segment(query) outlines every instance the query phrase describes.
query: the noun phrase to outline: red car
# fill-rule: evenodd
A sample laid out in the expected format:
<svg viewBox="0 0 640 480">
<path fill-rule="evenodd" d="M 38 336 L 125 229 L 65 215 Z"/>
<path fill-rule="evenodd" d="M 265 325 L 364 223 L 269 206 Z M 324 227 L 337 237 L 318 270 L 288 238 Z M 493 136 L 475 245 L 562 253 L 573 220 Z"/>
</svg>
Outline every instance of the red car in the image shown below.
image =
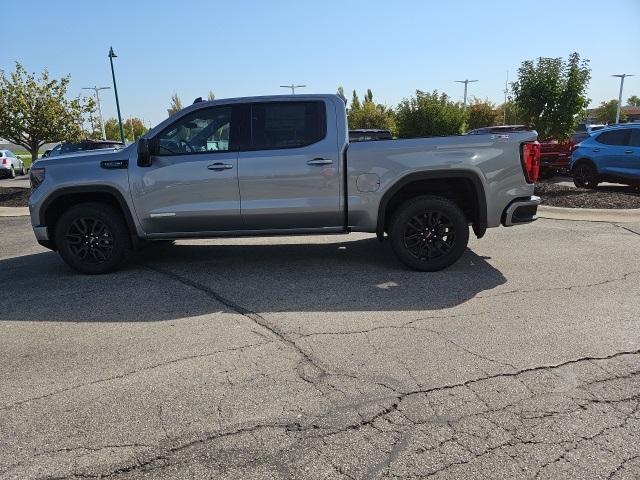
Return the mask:
<svg viewBox="0 0 640 480">
<path fill-rule="evenodd" d="M 574 145 L 571 140 L 560 142 L 553 140 L 540 141 L 541 147 L 540 172 L 540 178 L 548 178 L 558 173 L 563 174 L 569 172 L 569 164 Z M 502 125 L 500 126 L 484 127 L 472 130 L 466 133 L 469 135 L 490 134 L 496 134 L 513 132 L 531 130 L 527 125 Z"/>
</svg>

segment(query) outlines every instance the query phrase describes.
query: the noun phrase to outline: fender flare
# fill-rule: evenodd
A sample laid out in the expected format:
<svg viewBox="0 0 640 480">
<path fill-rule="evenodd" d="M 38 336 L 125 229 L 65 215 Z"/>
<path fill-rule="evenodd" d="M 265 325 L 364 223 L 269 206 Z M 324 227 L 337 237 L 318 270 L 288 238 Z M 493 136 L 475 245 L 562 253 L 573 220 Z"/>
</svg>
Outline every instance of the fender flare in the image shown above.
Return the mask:
<svg viewBox="0 0 640 480">
<path fill-rule="evenodd" d="M 439 179 L 443 180 L 448 179 L 466 179 L 472 182 L 476 195 L 477 208 L 476 217 L 472 223 L 474 232 L 478 238 L 482 238 L 486 232 L 487 226 L 487 207 L 486 196 L 484 186 L 478 174 L 468 170 L 443 170 L 439 171 L 433 171 L 417 172 L 408 174 L 396 181 L 384 194 L 379 205 L 376 232 L 378 239 L 382 239 L 384 235 L 384 230 L 386 211 L 389 202 L 393 196 L 405 186 L 415 181 Z"/>
<path fill-rule="evenodd" d="M 132 213 L 122 193 L 117 188 L 106 185 L 88 185 L 86 186 L 79 186 L 63 187 L 55 191 L 45 199 L 39 209 L 39 217 L 43 223 L 46 218 L 46 214 L 48 209 L 55 200 L 68 195 L 87 193 L 101 193 L 110 195 L 114 197 L 123 213 L 126 224 L 129 229 L 132 236 L 137 236 L 137 230 Z"/>
</svg>

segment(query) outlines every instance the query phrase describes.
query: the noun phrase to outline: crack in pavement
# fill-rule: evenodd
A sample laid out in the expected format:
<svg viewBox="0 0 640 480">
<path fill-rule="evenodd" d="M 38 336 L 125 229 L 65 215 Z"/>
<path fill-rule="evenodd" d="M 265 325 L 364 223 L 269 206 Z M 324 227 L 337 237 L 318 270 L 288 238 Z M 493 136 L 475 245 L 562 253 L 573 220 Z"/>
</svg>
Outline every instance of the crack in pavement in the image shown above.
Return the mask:
<svg viewBox="0 0 640 480">
<path fill-rule="evenodd" d="M 196 289 L 236 312 L 242 315 L 261 327 L 268 331 L 275 337 L 295 351 L 306 363 L 314 368 L 317 372 L 319 377 L 326 376 L 327 372 L 319 363 L 293 341 L 289 339 L 281 332 L 272 325 L 260 314 L 242 306 L 218 293 L 211 288 L 199 282 L 190 279 L 184 276 L 166 269 L 145 264 L 141 264 L 143 267 L 155 272 L 169 277 L 178 282 Z M 299 376 L 307 382 L 312 383 L 303 373 L 298 372 Z"/>
<path fill-rule="evenodd" d="M 569 365 L 599 360 L 609 360 L 628 355 L 640 355 L 640 349 L 620 352 L 598 357 L 587 356 L 555 364 L 525 368 L 513 373 L 501 373 L 457 383 L 399 394 L 386 399 L 391 403 L 374 414 L 366 417 L 360 415 L 360 421 L 337 427 L 320 427 L 317 421 L 325 416 L 330 416 L 331 412 L 315 417 L 304 425 L 298 422 L 281 422 L 263 423 L 215 433 L 166 449 L 162 453 L 145 460 L 139 460 L 134 464 L 99 474 L 85 474 L 75 473 L 63 478 L 86 477 L 84 478 L 107 478 L 141 469 L 147 471 L 172 465 L 169 457 L 192 447 L 229 437 L 249 433 L 254 434 L 262 430 L 271 429 L 300 434 L 305 434 L 304 438 L 311 440 L 317 438 L 324 442 L 332 436 L 351 431 L 356 431 L 368 426 L 372 426 L 377 420 L 399 411 L 400 403 L 413 395 L 422 395 L 462 387 L 467 387 L 482 382 L 498 378 L 512 378 L 524 373 L 555 369 Z M 516 438 L 494 447 L 489 448 L 480 454 L 470 452 L 475 459 L 499 449 L 520 444 L 544 444 L 548 442 L 520 439 Z M 626 415 L 627 419 L 616 425 L 606 427 L 598 434 L 584 440 L 589 440 L 605 433 L 610 430 L 622 427 L 639 410 L 640 402 L 634 410 Z M 617 400 L 583 399 L 588 403 L 603 403 L 611 404 L 638 399 L 638 394 Z M 496 413 L 514 406 L 517 402 L 500 408 L 487 410 L 467 416 L 481 416 Z M 402 417 L 408 419 L 413 427 L 432 422 L 429 420 L 422 422 L 413 421 L 403 413 Z M 589 383 L 591 384 L 611 381 L 627 377 L 627 374 Z M 577 442 L 562 441 L 549 443 L 553 445 L 573 444 Z M 443 470 L 454 465 L 468 463 L 468 461 L 454 462 Z M 571 412 L 559 412 L 558 415 L 567 415 Z M 451 419 L 448 423 L 459 421 L 459 419 Z M 488 407 L 487 402 L 482 402 Z M 443 444 L 451 440 L 447 439 Z"/>
<path fill-rule="evenodd" d="M 115 380 L 119 380 L 139 373 L 144 372 L 185 361 L 203 358 L 229 352 L 242 350 L 264 345 L 271 343 L 271 341 L 267 341 L 236 347 L 199 354 L 190 355 L 169 360 L 137 369 L 124 372 L 120 374 L 98 379 L 88 382 L 74 385 L 38 396 L 28 398 L 6 405 L 0 406 L 0 411 L 8 410 L 25 404 L 34 401 L 45 399 L 81 388 Z"/>
<path fill-rule="evenodd" d="M 479 295 L 474 298 L 479 299 L 492 298 L 507 295 L 523 293 L 535 293 L 555 291 L 572 291 L 573 289 L 586 288 L 590 288 L 605 285 L 611 283 L 622 282 L 627 281 L 628 277 L 640 274 L 640 270 L 625 273 L 623 276 L 592 283 L 579 285 L 575 285 L 552 287 L 547 287 L 528 289 L 519 289 L 511 290 L 485 295 Z"/>
</svg>

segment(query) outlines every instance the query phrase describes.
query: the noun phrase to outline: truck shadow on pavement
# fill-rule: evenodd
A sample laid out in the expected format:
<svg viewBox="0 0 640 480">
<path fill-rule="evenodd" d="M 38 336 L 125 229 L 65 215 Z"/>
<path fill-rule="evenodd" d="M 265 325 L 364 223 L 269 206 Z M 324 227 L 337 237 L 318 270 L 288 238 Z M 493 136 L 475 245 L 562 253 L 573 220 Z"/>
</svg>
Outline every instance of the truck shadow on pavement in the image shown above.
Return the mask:
<svg viewBox="0 0 640 480">
<path fill-rule="evenodd" d="M 425 311 L 448 308 L 464 303 L 479 293 L 505 283 L 506 278 L 483 258 L 468 250 L 456 264 L 444 271 L 427 273 L 408 270 L 395 259 L 388 243 L 380 244 L 374 237 L 333 243 L 277 244 L 256 244 L 218 243 L 206 245 L 180 244 L 169 247 L 154 247 L 137 255 L 131 266 L 119 272 L 100 276 L 82 276 L 70 270 L 54 252 L 47 252 L 0 260 L 0 283 L 10 286 L 11 297 L 3 298 L 0 321 L 127 322 L 171 320 L 233 310 L 215 297 L 254 312 Z"/>
</svg>

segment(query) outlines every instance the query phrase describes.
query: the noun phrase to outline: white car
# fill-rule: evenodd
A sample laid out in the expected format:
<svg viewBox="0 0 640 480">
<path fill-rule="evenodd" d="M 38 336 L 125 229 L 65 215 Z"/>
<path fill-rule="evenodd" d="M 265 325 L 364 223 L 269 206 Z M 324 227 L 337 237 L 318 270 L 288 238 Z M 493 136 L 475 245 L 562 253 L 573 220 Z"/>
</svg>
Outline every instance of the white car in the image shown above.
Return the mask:
<svg viewBox="0 0 640 480">
<path fill-rule="evenodd" d="M 0 150 L 0 174 L 7 176 L 10 178 L 15 178 L 16 174 L 22 175 L 26 175 L 26 170 L 23 161 L 18 157 L 10 150 Z"/>
</svg>

